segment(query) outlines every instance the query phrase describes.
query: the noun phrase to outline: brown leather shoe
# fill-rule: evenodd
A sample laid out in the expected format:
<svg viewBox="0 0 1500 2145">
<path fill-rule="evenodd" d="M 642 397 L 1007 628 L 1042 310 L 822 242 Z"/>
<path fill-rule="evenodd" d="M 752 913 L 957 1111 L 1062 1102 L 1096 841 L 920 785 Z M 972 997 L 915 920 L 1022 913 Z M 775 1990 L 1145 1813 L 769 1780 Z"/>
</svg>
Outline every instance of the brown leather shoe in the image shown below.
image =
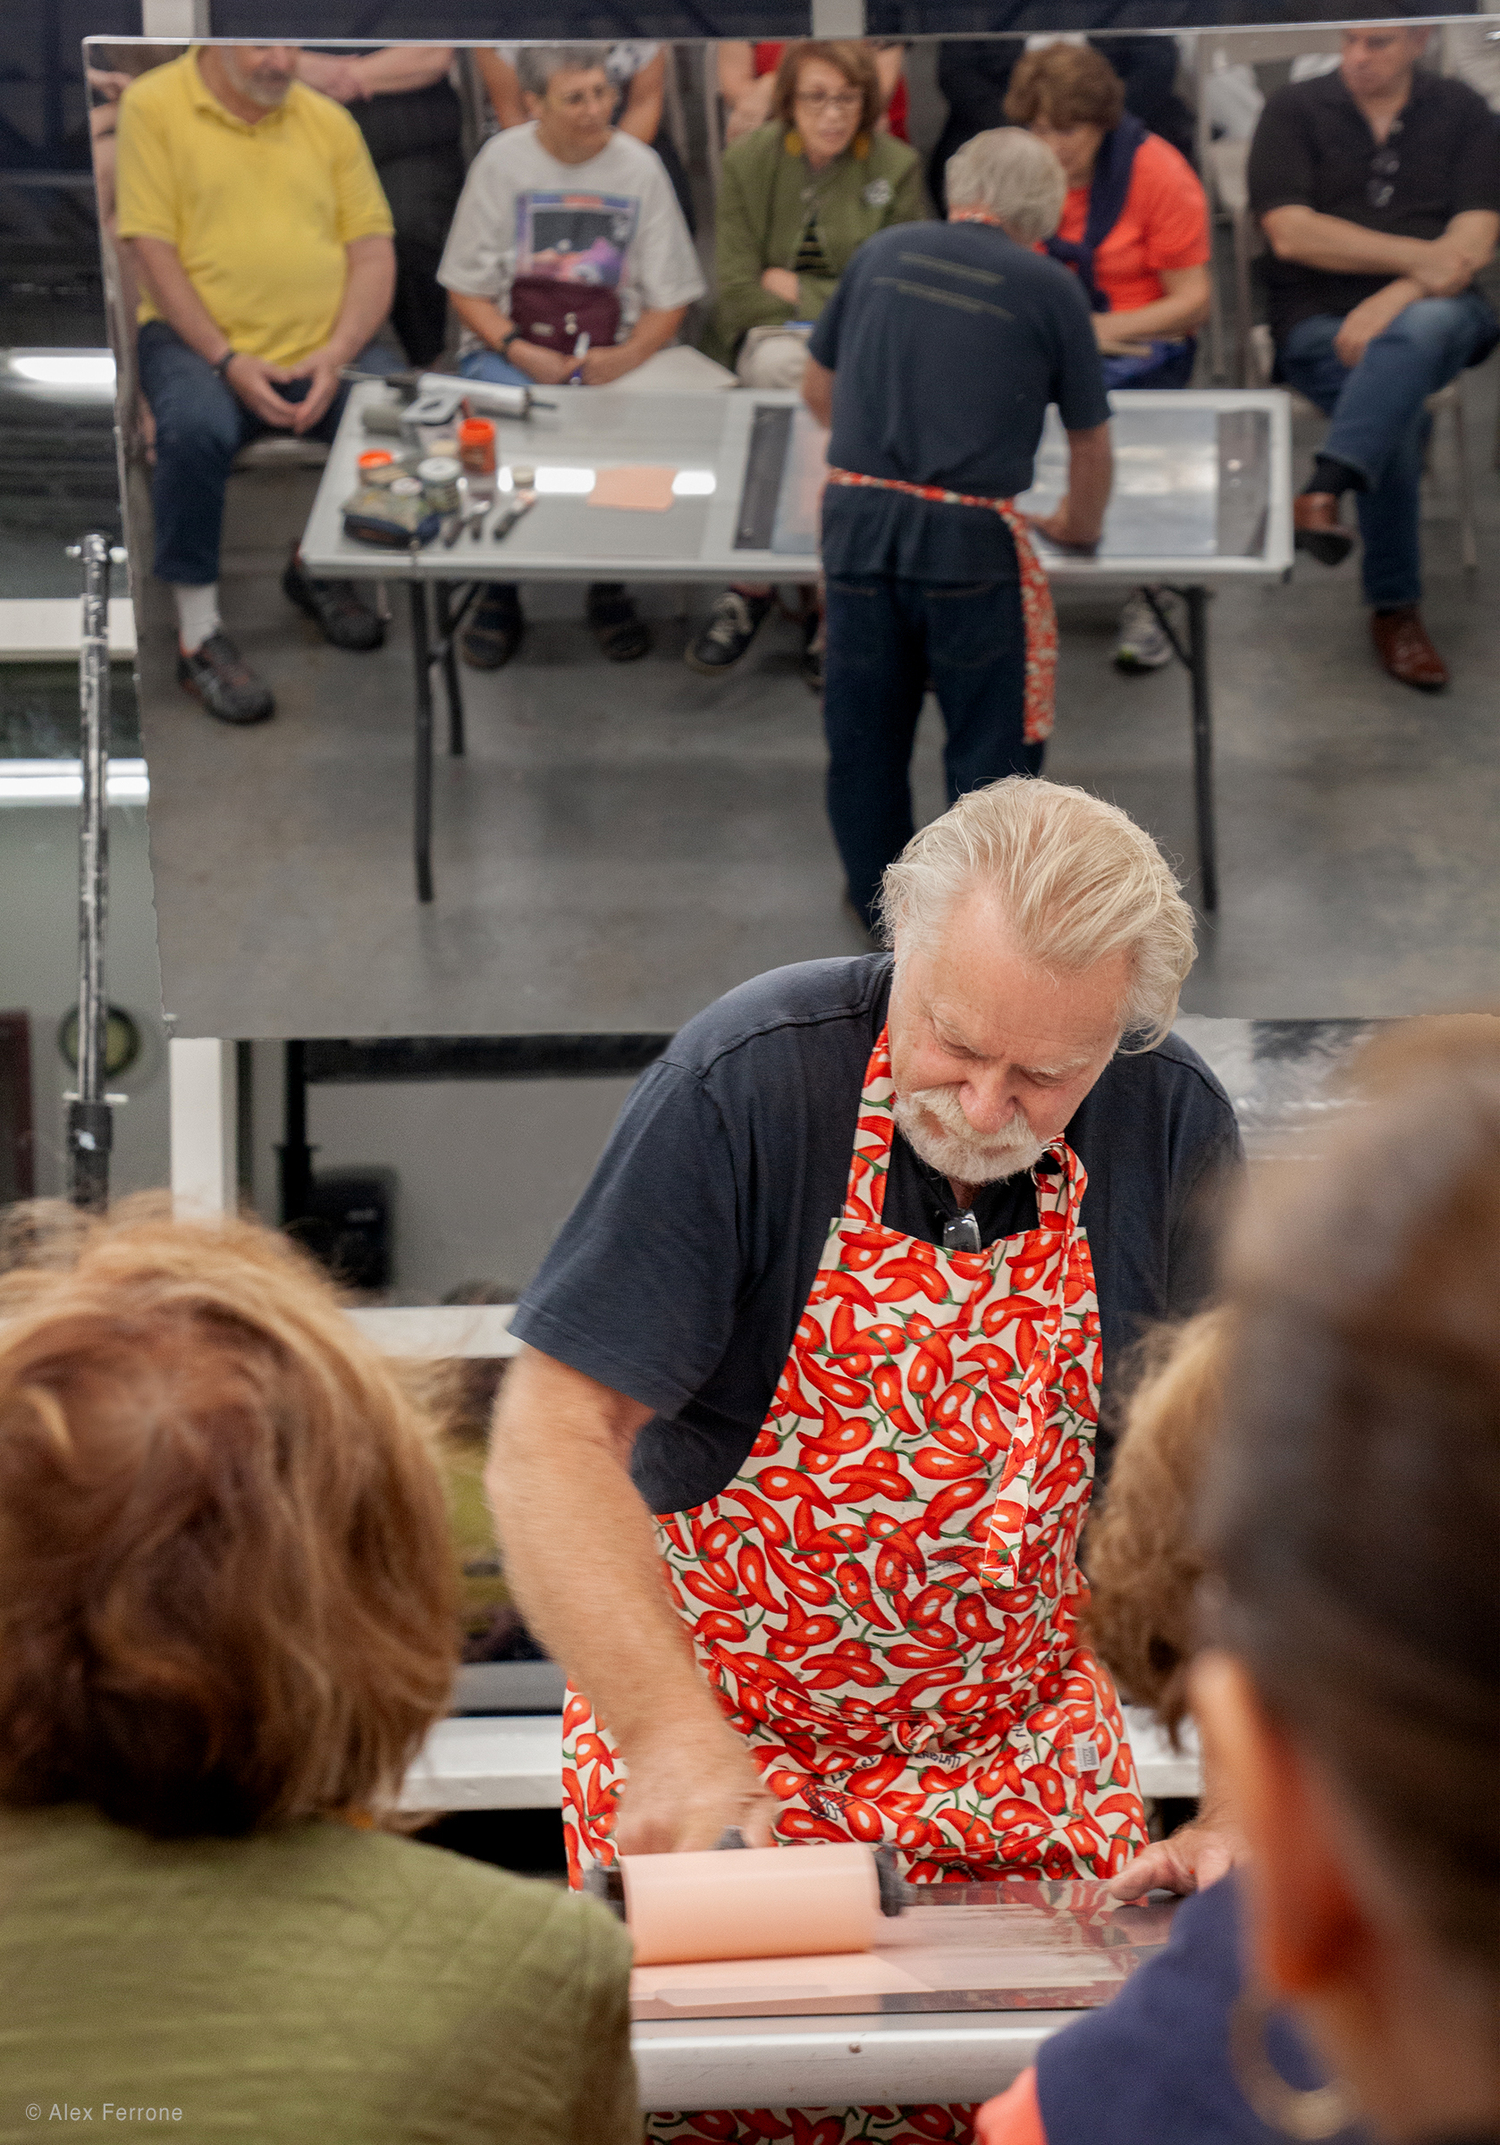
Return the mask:
<svg viewBox="0 0 1500 2145">
<path fill-rule="evenodd" d="M 1371 629 L 1378 658 L 1385 670 L 1400 682 L 1419 690 L 1431 692 L 1442 690 L 1449 682 L 1449 673 L 1423 626 L 1417 606 L 1409 605 L 1385 612 L 1372 612 Z"/>
<path fill-rule="evenodd" d="M 1308 552 L 1322 563 L 1331 567 L 1340 563 L 1349 555 L 1353 545 L 1353 533 L 1341 525 L 1338 512 L 1339 500 L 1334 494 L 1326 492 L 1302 492 L 1293 499 L 1294 548 Z"/>
</svg>

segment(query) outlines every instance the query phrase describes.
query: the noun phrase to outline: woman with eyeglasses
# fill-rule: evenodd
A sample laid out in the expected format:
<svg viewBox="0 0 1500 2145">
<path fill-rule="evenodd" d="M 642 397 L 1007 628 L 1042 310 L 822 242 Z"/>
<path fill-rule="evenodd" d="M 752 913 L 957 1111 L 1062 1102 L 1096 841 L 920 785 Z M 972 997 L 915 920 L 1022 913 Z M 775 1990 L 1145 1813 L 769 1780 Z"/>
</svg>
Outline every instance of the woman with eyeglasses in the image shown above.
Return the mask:
<svg viewBox="0 0 1500 2145">
<path fill-rule="evenodd" d="M 801 385 L 808 336 L 858 247 L 877 230 L 928 216 L 918 154 L 878 126 L 884 99 L 875 60 L 866 44 L 808 41 L 787 45 L 777 70 L 771 121 L 732 145 L 724 159 L 717 209 L 716 248 L 717 300 L 710 354 L 734 366 L 743 385 L 760 389 L 794 389 Z M 742 659 L 773 603 L 770 587 L 734 586 L 719 597 L 708 625 L 686 652 L 690 668 L 720 677 Z M 810 633 L 811 683 L 822 682 Z"/>
</svg>

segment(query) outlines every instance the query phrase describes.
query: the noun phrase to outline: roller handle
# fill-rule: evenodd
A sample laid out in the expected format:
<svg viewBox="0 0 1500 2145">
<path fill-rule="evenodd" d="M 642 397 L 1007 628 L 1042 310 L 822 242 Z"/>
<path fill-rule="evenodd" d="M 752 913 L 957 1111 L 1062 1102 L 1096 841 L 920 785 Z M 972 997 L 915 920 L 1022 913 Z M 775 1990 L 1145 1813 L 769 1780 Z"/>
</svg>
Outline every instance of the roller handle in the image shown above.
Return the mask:
<svg viewBox="0 0 1500 2145">
<path fill-rule="evenodd" d="M 888 1918 L 898 1917 L 917 1897 L 916 1888 L 905 1883 L 898 1873 L 895 1850 L 886 1844 L 873 1851 L 878 1882 L 881 1914 Z M 604 1904 L 621 1920 L 625 1919 L 623 1875 L 618 1863 L 608 1868 L 596 1863 L 585 1872 L 582 1889 Z M 747 1849 L 748 1844 L 739 1828 L 729 1826 L 715 1843 L 717 1851 Z"/>
</svg>

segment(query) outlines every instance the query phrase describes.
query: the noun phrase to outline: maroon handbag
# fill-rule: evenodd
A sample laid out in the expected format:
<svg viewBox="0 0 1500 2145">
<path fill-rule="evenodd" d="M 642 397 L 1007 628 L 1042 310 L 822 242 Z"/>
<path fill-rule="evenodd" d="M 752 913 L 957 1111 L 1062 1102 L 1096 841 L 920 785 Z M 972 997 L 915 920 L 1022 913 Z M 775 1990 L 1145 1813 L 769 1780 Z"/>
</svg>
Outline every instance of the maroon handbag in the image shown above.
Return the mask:
<svg viewBox="0 0 1500 2145">
<path fill-rule="evenodd" d="M 514 279 L 509 298 L 509 314 L 522 339 L 564 355 L 573 355 L 581 335 L 588 335 L 590 348 L 614 345 L 622 313 L 617 292 L 607 287 L 524 274 Z"/>
</svg>

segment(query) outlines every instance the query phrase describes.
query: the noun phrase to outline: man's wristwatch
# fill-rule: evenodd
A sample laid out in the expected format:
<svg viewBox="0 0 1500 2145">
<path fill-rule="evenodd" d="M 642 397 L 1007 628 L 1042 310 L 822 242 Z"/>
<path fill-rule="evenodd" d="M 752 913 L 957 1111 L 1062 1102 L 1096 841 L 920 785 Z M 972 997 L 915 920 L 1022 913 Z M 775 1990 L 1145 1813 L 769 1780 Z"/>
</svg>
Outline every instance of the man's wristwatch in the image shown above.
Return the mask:
<svg viewBox="0 0 1500 2145">
<path fill-rule="evenodd" d="M 503 359 L 508 359 L 508 354 L 512 343 L 520 338 L 520 329 L 513 327 L 502 340 L 498 348 L 497 354 Z"/>
<path fill-rule="evenodd" d="M 216 376 L 227 383 L 227 368 L 233 360 L 239 353 L 230 346 L 212 368 Z"/>
</svg>

